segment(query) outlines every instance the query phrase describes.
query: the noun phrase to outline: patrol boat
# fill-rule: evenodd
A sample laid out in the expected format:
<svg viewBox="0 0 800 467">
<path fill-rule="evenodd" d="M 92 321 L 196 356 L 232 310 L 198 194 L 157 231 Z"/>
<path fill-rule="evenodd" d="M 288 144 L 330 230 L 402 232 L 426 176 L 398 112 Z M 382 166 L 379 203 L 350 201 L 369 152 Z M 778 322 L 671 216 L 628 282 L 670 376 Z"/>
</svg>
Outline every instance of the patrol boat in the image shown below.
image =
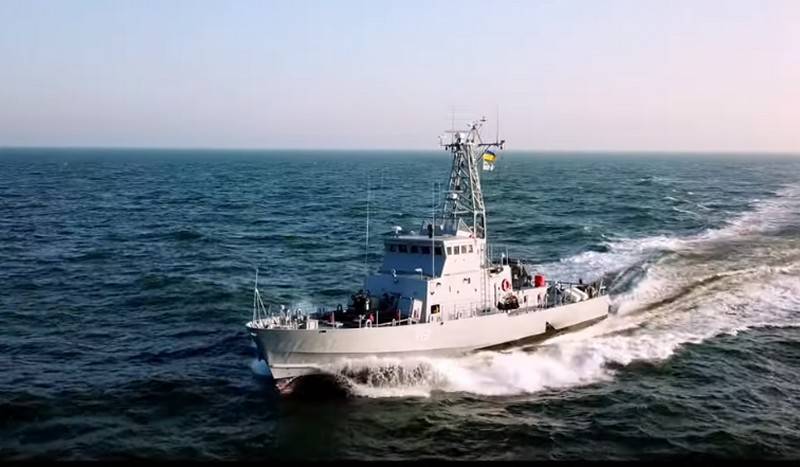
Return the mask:
<svg viewBox="0 0 800 467">
<path fill-rule="evenodd" d="M 258 289 L 258 271 L 254 291 L 252 320 L 245 325 L 257 347 L 259 358 L 265 360 L 279 387 L 288 385 L 295 377 L 317 373 L 331 373 L 338 365 L 363 358 L 418 356 L 459 356 L 473 351 L 496 349 L 546 338 L 561 331 L 589 325 L 607 317 L 610 305 L 606 287 L 601 280 L 592 283 L 551 281 L 529 270 L 528 261 L 506 257 L 493 258 L 487 246 L 487 218 L 481 187 L 480 173 L 485 154 L 494 148 L 502 149 L 505 140 L 483 143 L 479 131 L 486 118 L 468 125 L 466 131 L 447 131 L 439 143 L 452 154 L 452 166 L 439 211 L 424 221 L 418 233 L 397 227 L 384 238 L 385 253 L 380 270 L 365 278 L 365 287 L 351 296 L 350 303 L 309 313 L 280 306 L 280 311 L 265 307 Z"/>
</svg>

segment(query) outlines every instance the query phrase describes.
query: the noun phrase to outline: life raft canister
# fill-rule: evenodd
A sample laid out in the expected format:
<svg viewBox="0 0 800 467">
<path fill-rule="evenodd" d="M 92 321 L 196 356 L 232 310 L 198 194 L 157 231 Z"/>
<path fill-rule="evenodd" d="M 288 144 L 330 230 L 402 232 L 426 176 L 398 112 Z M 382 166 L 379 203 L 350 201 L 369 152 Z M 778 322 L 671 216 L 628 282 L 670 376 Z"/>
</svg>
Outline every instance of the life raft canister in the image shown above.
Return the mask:
<svg viewBox="0 0 800 467">
<path fill-rule="evenodd" d="M 507 291 L 511 288 L 511 284 L 509 280 L 504 278 L 501 284 L 501 287 L 503 291 Z"/>
</svg>

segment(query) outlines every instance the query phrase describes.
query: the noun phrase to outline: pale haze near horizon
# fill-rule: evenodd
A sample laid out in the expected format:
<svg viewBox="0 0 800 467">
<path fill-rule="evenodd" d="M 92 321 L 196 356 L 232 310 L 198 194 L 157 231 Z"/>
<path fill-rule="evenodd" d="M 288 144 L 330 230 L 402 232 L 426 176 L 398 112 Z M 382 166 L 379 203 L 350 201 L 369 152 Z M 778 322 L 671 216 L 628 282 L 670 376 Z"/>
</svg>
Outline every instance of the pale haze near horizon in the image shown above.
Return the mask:
<svg viewBox="0 0 800 467">
<path fill-rule="evenodd" d="M 500 108 L 501 135 L 510 149 L 561 150 L 800 152 L 800 0 L 566 1 L 479 2 L 383 1 L 290 2 L 250 1 L 0 1 L 0 146 L 88 146 L 232 148 L 435 149 L 441 132 L 450 127 L 453 109 L 457 125 L 485 114 L 489 121 L 485 135 L 493 138 L 495 113 Z"/>
</svg>

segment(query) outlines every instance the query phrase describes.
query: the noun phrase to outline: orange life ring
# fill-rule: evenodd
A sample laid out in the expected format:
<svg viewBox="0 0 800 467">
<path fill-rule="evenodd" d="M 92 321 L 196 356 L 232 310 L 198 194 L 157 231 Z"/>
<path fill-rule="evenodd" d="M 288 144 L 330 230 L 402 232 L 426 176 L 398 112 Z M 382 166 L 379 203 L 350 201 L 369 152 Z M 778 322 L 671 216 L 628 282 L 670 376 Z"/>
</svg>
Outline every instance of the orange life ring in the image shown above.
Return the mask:
<svg viewBox="0 0 800 467">
<path fill-rule="evenodd" d="M 504 278 L 501 284 L 501 287 L 503 291 L 507 291 L 511 288 L 511 284 L 509 280 Z"/>
</svg>

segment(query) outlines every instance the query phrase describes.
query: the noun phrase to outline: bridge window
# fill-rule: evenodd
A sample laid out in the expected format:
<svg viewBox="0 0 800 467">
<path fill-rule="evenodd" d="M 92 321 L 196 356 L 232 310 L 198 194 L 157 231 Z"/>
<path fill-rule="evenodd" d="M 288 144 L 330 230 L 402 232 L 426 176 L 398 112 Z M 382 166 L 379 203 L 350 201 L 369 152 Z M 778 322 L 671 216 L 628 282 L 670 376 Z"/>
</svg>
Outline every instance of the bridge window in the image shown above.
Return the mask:
<svg viewBox="0 0 800 467">
<path fill-rule="evenodd" d="M 459 254 L 459 246 L 454 246 L 453 249 L 453 254 L 455 255 Z"/>
<path fill-rule="evenodd" d="M 473 246 L 471 245 L 469 245 L 469 252 L 472 253 L 473 253 Z"/>
<path fill-rule="evenodd" d="M 386 247 L 387 251 L 391 252 L 395 252 L 396 250 L 396 245 L 392 244 L 387 244 Z"/>
<path fill-rule="evenodd" d="M 429 255 L 431 251 L 430 248 L 431 247 L 423 246 L 421 248 L 421 253 L 427 255 Z"/>
<path fill-rule="evenodd" d="M 451 255 L 452 253 L 452 249 L 449 245 L 447 248 L 446 246 L 447 255 Z"/>
<path fill-rule="evenodd" d="M 467 252 L 467 246 L 463 245 L 461 247 L 461 252 L 462 254 L 466 254 Z"/>
<path fill-rule="evenodd" d="M 398 251 L 401 253 L 407 253 L 408 251 L 408 249 L 406 245 L 401 245 L 403 244 L 399 245 L 398 246 Z"/>
<path fill-rule="evenodd" d="M 415 254 L 419 252 L 419 250 L 417 246 L 416 245 L 412 245 L 410 248 L 410 253 Z"/>
<path fill-rule="evenodd" d="M 442 255 L 442 248 L 440 247 L 435 247 L 434 249 L 435 255 L 440 256 Z"/>
</svg>

